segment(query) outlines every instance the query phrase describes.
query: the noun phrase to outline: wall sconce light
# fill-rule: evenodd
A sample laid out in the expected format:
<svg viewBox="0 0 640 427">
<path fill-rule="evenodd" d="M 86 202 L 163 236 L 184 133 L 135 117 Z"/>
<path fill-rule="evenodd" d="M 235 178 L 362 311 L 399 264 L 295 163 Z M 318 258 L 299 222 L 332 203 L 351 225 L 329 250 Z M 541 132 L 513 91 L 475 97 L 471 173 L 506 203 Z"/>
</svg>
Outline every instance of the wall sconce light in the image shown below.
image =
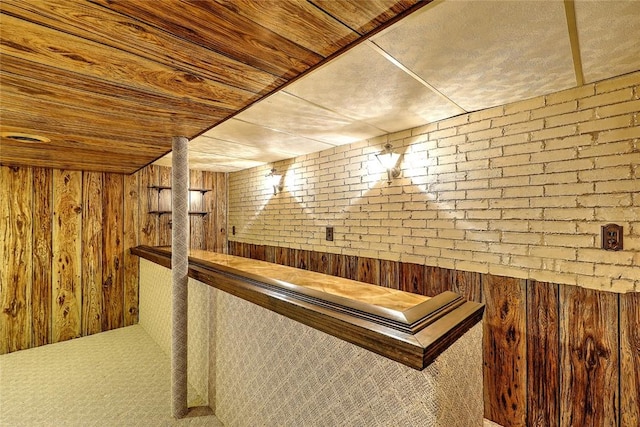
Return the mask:
<svg viewBox="0 0 640 427">
<path fill-rule="evenodd" d="M 281 184 L 282 175 L 276 173 L 276 172 L 275 168 L 272 168 L 269 174 L 266 175 L 269 185 L 273 187 L 273 194 L 276 195 L 277 193 L 282 191 L 283 187 Z"/>
<path fill-rule="evenodd" d="M 396 165 L 400 157 L 400 154 L 394 152 L 391 143 L 385 143 L 383 151 L 375 155 L 377 159 L 383 167 L 387 170 L 388 180 L 387 179 L 388 184 L 391 184 L 393 178 L 396 178 L 400 176 L 400 168 Z"/>
</svg>

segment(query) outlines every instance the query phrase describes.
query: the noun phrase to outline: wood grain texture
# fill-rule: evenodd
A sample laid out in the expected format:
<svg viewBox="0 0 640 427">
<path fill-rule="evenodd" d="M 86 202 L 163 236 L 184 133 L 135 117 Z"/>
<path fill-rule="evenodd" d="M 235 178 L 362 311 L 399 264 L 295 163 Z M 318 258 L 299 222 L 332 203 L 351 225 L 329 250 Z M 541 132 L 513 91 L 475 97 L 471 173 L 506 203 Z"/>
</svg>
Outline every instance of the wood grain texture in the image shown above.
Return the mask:
<svg viewBox="0 0 640 427">
<path fill-rule="evenodd" d="M 179 60 L 181 70 L 215 80 L 234 87 L 246 87 L 255 92 L 272 89 L 278 81 L 273 75 L 259 71 L 242 63 L 182 39 L 153 26 L 125 17 L 106 8 L 86 2 L 81 11 L 69 0 L 49 0 L 45 2 L 23 2 L 8 0 L 3 2 L 3 11 L 36 23 L 55 27 L 82 38 L 101 43 L 107 40 L 109 44 L 117 48 L 169 66 L 175 66 Z"/>
<path fill-rule="evenodd" d="M 31 340 L 32 330 L 31 326 L 32 258 L 32 222 L 31 211 L 33 178 L 31 169 L 5 167 L 0 165 L 0 180 L 8 185 L 8 191 L 1 194 L 0 201 L 0 237 L 2 241 L 0 252 L 0 354 L 28 348 L 31 346 Z"/>
<path fill-rule="evenodd" d="M 481 282 L 482 275 L 481 273 L 456 270 L 453 272 L 449 270 L 449 275 L 453 276 L 451 290 L 463 296 L 469 301 L 482 302 L 482 289 Z"/>
<path fill-rule="evenodd" d="M 295 252 L 295 262 L 294 267 L 306 270 L 308 270 L 310 262 L 310 255 L 309 251 L 300 249 L 296 249 Z"/>
<path fill-rule="evenodd" d="M 393 18 L 396 14 L 406 11 L 419 2 L 418 0 L 373 0 L 358 2 L 351 2 L 347 0 L 311 0 L 312 3 L 328 13 L 335 16 L 340 16 L 340 20 L 351 29 L 362 35 L 369 33 L 381 24 L 386 22 Z M 423 1 L 424 5 L 430 1 Z"/>
<path fill-rule="evenodd" d="M 158 215 L 148 213 L 158 208 L 157 193 L 148 187 L 158 184 L 158 166 L 150 165 L 140 171 L 140 187 L 141 201 L 138 207 L 141 227 L 139 235 L 139 243 L 154 246 L 159 245 L 158 230 Z"/>
<path fill-rule="evenodd" d="M 82 187 L 83 199 L 82 224 L 82 335 L 89 335 L 102 331 L 103 297 L 102 293 L 103 259 L 103 174 L 98 172 L 84 172 Z"/>
<path fill-rule="evenodd" d="M 400 263 L 396 261 L 380 260 L 380 285 L 386 287 L 396 289 L 400 289 Z"/>
<path fill-rule="evenodd" d="M 139 290 L 138 286 L 139 268 L 139 263 L 137 258 L 131 254 L 129 249 L 138 245 L 139 239 L 140 221 L 139 210 L 138 206 L 140 202 L 140 173 L 124 176 L 124 203 L 123 207 L 124 223 L 124 322 L 124 326 L 134 325 L 138 323 L 139 305 Z"/>
<path fill-rule="evenodd" d="M 560 293 L 561 387 L 560 426 L 616 426 L 619 422 L 619 374 L 618 369 L 619 357 L 618 334 L 618 295 L 610 293 L 570 286 L 562 286 Z"/>
<path fill-rule="evenodd" d="M 453 270 L 443 269 L 436 266 L 425 266 L 424 289 L 425 294 L 429 296 L 434 296 L 453 288 L 452 283 L 455 278 L 455 274 Z"/>
<path fill-rule="evenodd" d="M 365 257 L 358 257 L 358 270 L 356 280 L 367 283 L 374 284 L 380 284 L 380 264 L 379 260 L 371 258 Z"/>
<path fill-rule="evenodd" d="M 202 227 L 205 220 L 204 216 L 196 215 L 190 215 L 189 218 L 190 228 L 189 232 L 190 248 L 205 249 L 203 239 Z M 198 192 L 190 192 L 189 197 L 189 211 L 208 211 L 208 209 L 204 203 L 205 194 Z M 189 188 L 204 188 L 203 174 L 202 171 L 191 170 L 189 176 Z"/>
<path fill-rule="evenodd" d="M 325 274 L 330 274 L 331 270 L 331 263 L 332 257 L 328 253 L 310 252 L 310 268 L 308 268 L 312 271 L 319 272 Z"/>
<path fill-rule="evenodd" d="M 33 338 L 32 345 L 36 347 L 51 342 L 51 326 L 52 304 L 51 294 L 52 290 L 52 247 L 53 185 L 51 169 L 33 168 L 33 256 L 32 309 L 32 332 Z"/>
<path fill-rule="evenodd" d="M 228 174 L 224 173 L 215 173 L 215 180 L 214 191 L 211 194 L 213 198 L 212 211 L 216 215 L 209 218 L 214 220 L 213 228 L 215 235 L 215 245 L 214 250 L 217 252 L 226 252 L 227 230 L 227 205 L 228 199 L 227 195 L 228 189 Z"/>
<path fill-rule="evenodd" d="M 411 263 L 402 263 L 400 273 L 400 290 L 414 293 L 422 295 L 426 295 L 425 282 L 425 266 Z"/>
<path fill-rule="evenodd" d="M 104 174 L 103 205 L 103 221 L 110 226 L 103 231 L 103 264 L 102 287 L 103 308 L 102 325 L 103 330 L 109 330 L 123 326 L 124 322 L 124 273 L 123 269 L 124 245 L 124 214 L 123 210 L 124 192 L 123 174 Z"/>
<path fill-rule="evenodd" d="M 252 21 L 263 21 L 263 25 L 271 31 L 293 41 L 297 44 L 324 57 L 331 55 L 336 49 L 340 49 L 357 39 L 358 35 L 333 17 L 324 13 L 318 8 L 307 2 L 283 2 L 275 0 L 263 0 L 258 2 L 249 0 L 236 0 L 232 2 L 219 2 L 234 13 L 238 14 Z M 286 21 L 288 25 L 281 24 Z"/>
<path fill-rule="evenodd" d="M 236 59 L 257 69 L 285 78 L 291 78 L 320 61 L 322 57 L 265 28 L 261 29 L 252 24 L 250 20 L 239 15 L 217 3 L 209 2 L 167 2 L 153 3 L 133 1 L 101 1 L 104 5 L 114 10 L 167 30 L 172 33 L 193 43 Z M 231 38 L 236 43 L 228 43 Z M 216 25 L 209 24 L 216 21 Z"/>
<path fill-rule="evenodd" d="M 549 427 L 558 425 L 559 421 L 560 406 L 559 361 L 560 357 L 559 342 L 559 294 L 558 285 L 554 284 L 534 281 L 527 281 L 527 329 L 526 333 L 527 341 L 527 426 Z"/>
<path fill-rule="evenodd" d="M 620 426 L 633 426 L 640 425 L 640 310 L 640 292 L 620 294 L 620 406 Z"/>
<path fill-rule="evenodd" d="M 161 246 L 166 246 L 171 245 L 171 238 L 172 234 L 171 225 L 172 216 L 168 214 L 163 215 L 158 215 L 158 244 Z M 173 193 L 169 190 L 163 190 L 159 192 L 159 210 L 171 210 L 172 203 L 171 198 Z M 171 186 L 171 167 L 164 167 L 160 166 L 158 169 L 158 185 L 163 186 Z"/>
<path fill-rule="evenodd" d="M 484 387 L 485 417 L 502 425 L 517 426 L 526 426 L 527 387 L 526 318 L 526 280 L 489 275 L 485 275 L 483 279 L 483 292 L 486 306 L 484 328 Z"/>
<path fill-rule="evenodd" d="M 53 198 L 54 202 L 53 231 L 53 271 L 52 282 L 53 286 L 52 299 L 52 338 L 53 342 L 63 341 L 81 336 L 82 292 L 81 279 L 81 266 L 82 258 L 81 254 L 82 198 L 82 172 L 63 170 L 53 170 Z"/>
</svg>

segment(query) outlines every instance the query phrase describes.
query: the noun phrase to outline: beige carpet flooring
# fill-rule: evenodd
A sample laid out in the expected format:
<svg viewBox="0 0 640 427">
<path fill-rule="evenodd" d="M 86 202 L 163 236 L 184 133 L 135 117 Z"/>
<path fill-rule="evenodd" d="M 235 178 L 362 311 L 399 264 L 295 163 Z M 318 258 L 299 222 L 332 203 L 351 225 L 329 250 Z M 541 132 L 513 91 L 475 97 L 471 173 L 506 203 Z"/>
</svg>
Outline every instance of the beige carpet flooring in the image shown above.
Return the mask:
<svg viewBox="0 0 640 427">
<path fill-rule="evenodd" d="M 214 415 L 194 417 L 193 410 L 187 418 L 176 420 L 171 416 L 170 359 L 139 325 L 123 328 L 65 342 L 12 353 L 0 356 L 0 426 L 223 426 Z M 189 393 L 189 407 L 196 407 L 203 404 L 203 400 L 190 388 Z"/>
</svg>

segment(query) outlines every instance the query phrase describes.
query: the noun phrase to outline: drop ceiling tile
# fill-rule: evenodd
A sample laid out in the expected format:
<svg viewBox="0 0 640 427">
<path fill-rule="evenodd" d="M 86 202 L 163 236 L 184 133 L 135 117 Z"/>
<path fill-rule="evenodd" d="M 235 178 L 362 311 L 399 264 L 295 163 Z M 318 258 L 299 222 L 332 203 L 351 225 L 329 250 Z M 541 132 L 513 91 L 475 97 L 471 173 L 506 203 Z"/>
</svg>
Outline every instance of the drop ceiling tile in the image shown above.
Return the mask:
<svg viewBox="0 0 640 427">
<path fill-rule="evenodd" d="M 635 71 L 640 70 L 640 1 L 608 1 L 604 2 L 576 0 L 575 5 L 576 19 L 585 84 L 596 81 Z"/>
<path fill-rule="evenodd" d="M 189 168 L 197 170 L 208 170 L 218 172 L 230 172 L 259 166 L 266 163 L 264 162 L 236 158 L 194 151 L 190 149 L 189 152 Z M 154 164 L 161 166 L 171 166 L 172 158 L 172 154 L 170 153 L 155 161 Z"/>
<path fill-rule="evenodd" d="M 355 120 L 364 121 L 386 132 L 394 132 L 422 125 L 464 112 L 437 94 L 402 70 L 372 48 L 368 43 L 364 43 L 296 82 L 286 88 L 286 92 Z"/>
<path fill-rule="evenodd" d="M 234 158 L 268 162 L 280 160 L 294 156 L 293 154 L 277 150 L 277 147 L 259 146 L 241 144 L 230 141 L 207 137 L 202 135 L 189 142 L 189 150 L 207 154 L 217 155 L 221 155 Z"/>
<path fill-rule="evenodd" d="M 400 62 L 466 110 L 471 111 L 487 108 L 560 90 L 575 86 L 575 77 L 563 2 L 558 1 L 550 2 L 524 1 L 500 2 L 445 1 L 432 7 L 422 9 L 396 24 L 389 30 L 373 38 L 374 42 L 383 48 Z"/>
<path fill-rule="evenodd" d="M 289 158 L 297 156 L 327 149 L 333 146 L 327 143 L 279 131 L 263 126 L 241 120 L 239 114 L 238 118 L 226 121 L 205 133 L 203 136 L 220 140 L 233 142 L 245 146 L 254 147 L 254 152 L 256 155 L 255 159 L 261 159 L 265 156 L 277 155 L 281 159 Z M 192 143 L 200 144 L 195 137 Z M 255 149 L 259 150 L 256 154 Z"/>
<path fill-rule="evenodd" d="M 254 105 L 236 116 L 238 120 L 261 125 L 268 128 L 290 134 L 312 139 L 333 145 L 343 145 L 381 135 L 384 131 L 364 122 L 353 120 L 289 94 L 283 92 L 279 92 Z"/>
</svg>

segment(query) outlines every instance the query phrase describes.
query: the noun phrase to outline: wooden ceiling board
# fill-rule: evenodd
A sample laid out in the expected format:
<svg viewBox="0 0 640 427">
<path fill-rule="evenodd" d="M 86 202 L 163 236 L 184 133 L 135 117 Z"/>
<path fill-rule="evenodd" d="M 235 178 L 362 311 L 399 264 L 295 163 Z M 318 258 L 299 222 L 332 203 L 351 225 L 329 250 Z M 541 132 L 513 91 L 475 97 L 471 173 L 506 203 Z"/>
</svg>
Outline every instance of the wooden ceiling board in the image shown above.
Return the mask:
<svg viewBox="0 0 640 427">
<path fill-rule="evenodd" d="M 97 2 L 111 9 L 164 29 L 191 42 L 207 48 L 279 77 L 291 79 L 322 60 L 321 56 L 302 47 L 281 36 L 266 29 L 214 2 L 169 0 L 158 2 L 131 0 L 98 0 Z"/>
<path fill-rule="evenodd" d="M 432 0 L 426 0 L 422 1 L 418 0 L 371 0 L 363 1 L 341 0 L 310 0 L 314 5 L 340 20 L 341 22 L 361 35 L 364 35 L 387 23 L 399 15 L 407 11 L 417 5 L 421 7 L 429 3 Z"/>
<path fill-rule="evenodd" d="M 172 110 L 168 105 L 145 105 L 127 98 L 115 96 L 108 96 L 100 93 L 83 91 L 70 86 L 59 85 L 48 81 L 34 79 L 6 72 L 0 66 L 0 78 L 3 83 L 2 94 L 3 100 L 0 104 L 0 108 L 4 109 L 9 96 L 14 98 L 13 102 L 20 103 L 26 111 L 35 103 L 42 102 L 64 107 L 71 106 L 67 100 L 82 100 L 82 108 L 90 111 L 111 114 L 120 114 L 155 122 L 164 127 L 171 126 L 171 131 L 175 133 L 183 127 L 199 123 L 200 129 L 210 124 L 212 120 L 222 120 L 229 112 L 219 111 L 213 111 L 207 114 L 199 114 L 189 111 L 185 108 Z M 105 109 L 106 104 L 109 108 Z"/>
<path fill-rule="evenodd" d="M 83 74 L 110 81 L 126 87 L 132 87 L 150 92 L 154 92 L 173 97 L 191 99 L 215 107 L 236 110 L 258 98 L 250 92 L 228 86 L 139 57 L 134 57 L 120 50 L 42 26 L 30 24 L 26 21 L 7 15 L 2 15 L 3 25 L 12 29 L 2 33 L 2 47 L 6 54 L 53 67 L 62 68 L 71 73 Z M 71 80 L 66 84 L 73 85 Z"/>
<path fill-rule="evenodd" d="M 252 0 L 215 0 L 224 7 L 252 21 L 257 22 L 269 30 L 299 45 L 324 57 L 330 56 L 338 49 L 342 49 L 359 38 L 358 34 L 305 0 L 262 0 L 258 1 Z M 288 25 L 283 25 L 284 21 Z"/>
<path fill-rule="evenodd" d="M 111 150 L 103 148 L 108 146 L 108 141 L 102 143 L 103 147 L 92 149 L 75 146 L 71 150 L 68 146 L 60 147 L 56 143 L 38 144 L 18 142 L 3 138 L 0 141 L 2 148 L 0 155 L 0 164 L 19 166 L 27 166 L 103 172 L 132 173 L 139 169 L 139 164 L 147 164 L 158 158 L 156 154 L 151 155 L 137 154 L 139 147 L 136 147 L 135 155 L 118 149 Z M 66 144 L 72 144 L 71 140 Z"/>
<path fill-rule="evenodd" d="M 162 113 L 169 111 L 191 114 L 197 117 L 210 117 L 217 113 L 226 116 L 235 111 L 212 107 L 195 100 L 189 100 L 156 93 L 152 93 L 131 87 L 127 87 L 95 77 L 74 73 L 70 73 L 61 68 L 47 66 L 31 61 L 3 54 L 0 64 L 0 70 L 18 77 L 24 80 L 28 79 L 34 82 L 41 82 L 41 85 L 65 86 L 69 90 L 82 91 L 80 98 L 67 98 L 59 97 L 62 103 L 68 102 L 73 104 L 89 97 L 103 98 L 106 106 L 111 107 L 112 102 L 123 102 L 132 103 L 132 109 L 147 111 L 151 114 Z M 5 81 L 1 80 L 3 92 L 5 89 Z M 0 106 L 3 100 L 0 96 Z M 71 80 L 72 84 L 68 84 Z"/>
<path fill-rule="evenodd" d="M 286 81 L 285 80 L 179 38 L 150 25 L 127 17 L 96 4 L 86 3 L 79 9 L 77 0 L 51 0 L 35 2 L 26 2 L 22 0 L 3 0 L 0 7 L 4 13 L 35 23 L 53 28 L 89 40 L 103 44 L 209 79 L 234 87 L 265 95 Z"/>
</svg>

